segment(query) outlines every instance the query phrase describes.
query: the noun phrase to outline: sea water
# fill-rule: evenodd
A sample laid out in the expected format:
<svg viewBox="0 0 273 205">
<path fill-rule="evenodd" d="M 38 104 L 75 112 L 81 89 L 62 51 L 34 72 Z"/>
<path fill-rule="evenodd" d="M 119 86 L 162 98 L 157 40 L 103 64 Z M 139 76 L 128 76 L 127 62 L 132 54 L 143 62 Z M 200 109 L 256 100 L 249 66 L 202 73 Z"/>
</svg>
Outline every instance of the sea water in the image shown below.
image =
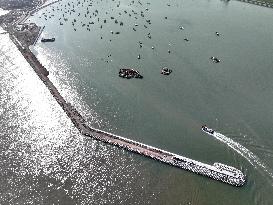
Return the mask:
<svg viewBox="0 0 273 205">
<path fill-rule="evenodd" d="M 273 14 L 271 9 L 234 1 L 108 1 L 80 1 L 64 0 L 39 11 L 29 21 L 46 27 L 41 37 L 56 38 L 56 42 L 44 44 L 39 42 L 31 49 L 50 72 L 49 76 L 66 100 L 75 106 L 83 115 L 91 126 L 201 161 L 208 163 L 220 162 L 241 169 L 247 176 L 248 183 L 239 189 L 175 168 L 142 157 L 83 137 L 78 134 L 69 134 L 63 130 L 75 130 L 53 99 L 40 99 L 46 104 L 53 104 L 52 111 L 43 114 L 60 112 L 59 121 L 67 123 L 53 127 L 46 122 L 36 126 L 40 129 L 37 135 L 45 136 L 40 145 L 43 149 L 37 149 L 37 145 L 31 141 L 33 135 L 27 132 L 22 135 L 28 140 L 27 146 L 22 149 L 27 155 L 18 155 L 28 161 L 23 166 L 36 167 L 36 172 L 28 171 L 31 179 L 28 183 L 29 189 L 38 190 L 21 199 L 28 200 L 49 200 L 60 199 L 60 203 L 136 204 L 270 204 L 273 200 L 271 195 L 273 182 L 272 175 L 272 117 L 273 87 L 271 82 L 273 29 L 271 25 Z M 135 68 L 143 75 L 143 79 L 125 79 L 118 77 L 119 68 Z M 221 138 L 214 138 L 203 133 L 200 128 L 203 123 L 223 134 Z M 34 161 L 46 155 L 41 150 L 54 152 L 56 157 L 50 162 L 38 163 Z M 161 69 L 166 66 L 174 71 L 168 77 L 160 74 Z M 14 174 L 13 181 L 14 187 L 24 175 Z M 210 59 L 211 55 L 219 58 L 221 63 L 213 63 Z M 22 120 L 18 129 L 29 121 L 30 117 Z M 56 146 L 54 140 L 67 140 Z M 9 162 L 4 166 L 8 169 L 13 165 Z M 46 90 L 42 84 L 38 87 L 46 93 Z M 33 86 L 40 84 L 38 80 L 33 82 Z M 43 133 L 42 129 L 49 129 L 48 133 Z M 42 190 L 45 182 L 48 188 Z M 37 104 L 34 108 L 41 112 Z M 35 94 L 31 101 L 37 99 Z M 28 111 L 29 103 L 25 103 Z M 6 114 L 12 120 L 11 114 Z M 11 83 L 6 81 L 7 86 Z"/>
</svg>

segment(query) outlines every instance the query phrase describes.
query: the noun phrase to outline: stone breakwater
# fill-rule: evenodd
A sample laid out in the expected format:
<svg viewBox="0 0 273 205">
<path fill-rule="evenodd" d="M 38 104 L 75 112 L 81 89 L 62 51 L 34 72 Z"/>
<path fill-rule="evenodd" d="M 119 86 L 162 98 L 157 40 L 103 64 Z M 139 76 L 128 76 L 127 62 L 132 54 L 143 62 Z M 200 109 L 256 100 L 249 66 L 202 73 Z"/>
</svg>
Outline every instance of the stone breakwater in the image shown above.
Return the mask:
<svg viewBox="0 0 273 205">
<path fill-rule="evenodd" d="M 254 0 L 237 0 L 239 1 L 248 3 L 253 4 L 260 6 L 271 8 L 273 8 L 273 3 L 268 2 L 264 1 Z"/>
</svg>

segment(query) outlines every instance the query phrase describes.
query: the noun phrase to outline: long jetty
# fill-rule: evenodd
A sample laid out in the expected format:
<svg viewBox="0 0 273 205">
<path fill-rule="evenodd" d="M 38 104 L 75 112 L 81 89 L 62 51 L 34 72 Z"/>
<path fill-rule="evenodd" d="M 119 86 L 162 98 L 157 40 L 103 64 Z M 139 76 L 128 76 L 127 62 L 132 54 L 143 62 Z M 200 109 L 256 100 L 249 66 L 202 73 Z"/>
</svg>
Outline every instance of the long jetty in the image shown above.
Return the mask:
<svg viewBox="0 0 273 205">
<path fill-rule="evenodd" d="M 39 32 L 36 38 L 34 44 L 33 42 L 33 46 L 35 46 L 41 35 L 45 27 L 44 25 L 43 27 L 41 27 L 39 28 Z"/>
<path fill-rule="evenodd" d="M 256 5 L 270 8 L 273 8 L 273 3 L 259 0 L 238 0 L 236 1 L 246 2 L 247 3 Z"/>
<path fill-rule="evenodd" d="M 52 95 L 68 116 L 71 120 L 80 133 L 86 136 L 124 149 L 156 160 L 197 174 L 209 177 L 216 180 L 235 186 L 242 186 L 246 183 L 245 175 L 239 170 L 233 167 L 229 166 L 219 163 L 214 163 L 213 165 L 207 164 L 194 160 L 160 149 L 110 133 L 97 129 L 88 126 L 85 120 L 82 116 L 70 103 L 66 102 L 57 89 L 48 77 L 49 73 L 46 68 L 42 65 L 33 53 L 27 48 L 23 47 L 19 41 L 11 34 L 11 38 L 19 50 L 27 61 L 32 67 L 36 73 L 46 86 L 49 90 Z"/>
<path fill-rule="evenodd" d="M 46 4 L 41 4 L 43 5 L 39 6 L 31 11 L 30 14 L 31 15 L 37 12 L 38 11 L 43 9 L 54 4 L 59 2 L 63 0 L 57 0 L 55 1 L 54 1 L 50 3 Z"/>
</svg>

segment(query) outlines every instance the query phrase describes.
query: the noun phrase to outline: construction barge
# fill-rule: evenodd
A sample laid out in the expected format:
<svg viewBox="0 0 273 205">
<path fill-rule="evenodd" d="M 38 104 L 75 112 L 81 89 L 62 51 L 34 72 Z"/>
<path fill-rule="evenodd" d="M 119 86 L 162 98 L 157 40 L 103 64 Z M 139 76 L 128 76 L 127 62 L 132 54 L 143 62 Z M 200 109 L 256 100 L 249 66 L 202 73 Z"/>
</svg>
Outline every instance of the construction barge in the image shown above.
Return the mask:
<svg viewBox="0 0 273 205">
<path fill-rule="evenodd" d="M 33 53 L 27 48 L 23 47 L 19 41 L 11 34 L 11 38 L 20 51 L 27 61 L 32 67 L 36 73 L 46 86 L 49 90 L 52 95 L 76 127 L 82 134 L 86 136 L 124 149 L 159 161 L 200 175 L 206 176 L 219 181 L 235 186 L 242 186 L 246 183 L 246 178 L 244 174 L 239 170 L 233 167 L 229 166 L 219 163 L 214 163 L 213 165 L 207 164 L 194 160 L 154 147 L 138 142 L 104 131 L 90 127 L 86 122 L 84 118 L 73 106 L 64 99 L 55 86 L 48 77 L 49 73 L 46 68 L 42 65 Z M 211 133 L 211 131 L 203 125 L 202 130 L 206 132 Z"/>
</svg>

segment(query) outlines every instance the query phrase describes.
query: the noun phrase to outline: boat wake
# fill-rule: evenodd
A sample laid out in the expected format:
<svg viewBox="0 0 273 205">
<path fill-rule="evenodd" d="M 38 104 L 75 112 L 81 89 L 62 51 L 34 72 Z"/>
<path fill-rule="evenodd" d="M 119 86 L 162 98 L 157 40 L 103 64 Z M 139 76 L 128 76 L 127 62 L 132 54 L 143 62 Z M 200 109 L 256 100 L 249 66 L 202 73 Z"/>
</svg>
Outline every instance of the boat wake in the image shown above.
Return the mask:
<svg viewBox="0 0 273 205">
<path fill-rule="evenodd" d="M 271 178 L 271 183 L 273 187 L 273 173 L 269 171 L 269 169 L 256 155 L 246 148 L 238 143 L 229 138 L 222 134 L 217 132 L 212 133 L 214 134 L 210 134 L 218 140 L 222 142 L 231 148 L 243 157 L 252 165 L 257 169 L 259 170 L 261 169 L 263 171 Z M 259 167 L 260 169 L 258 169 Z"/>
</svg>

